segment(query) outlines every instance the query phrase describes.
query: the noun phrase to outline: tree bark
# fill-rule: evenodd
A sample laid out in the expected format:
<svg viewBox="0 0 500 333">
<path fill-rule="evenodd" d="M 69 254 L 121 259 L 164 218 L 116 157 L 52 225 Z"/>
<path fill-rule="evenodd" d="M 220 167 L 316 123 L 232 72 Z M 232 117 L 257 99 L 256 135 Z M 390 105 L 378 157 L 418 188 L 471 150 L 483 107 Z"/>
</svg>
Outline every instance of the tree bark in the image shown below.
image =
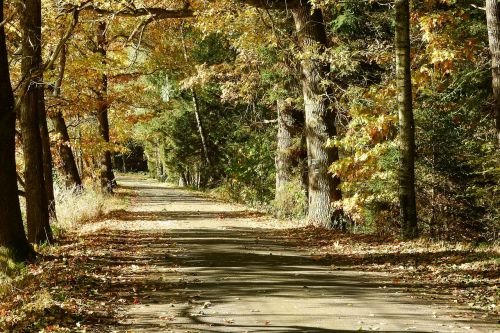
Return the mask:
<svg viewBox="0 0 500 333">
<path fill-rule="evenodd" d="M 44 177 L 43 152 L 42 140 L 39 126 L 40 112 L 40 101 L 42 80 L 41 73 L 42 60 L 41 55 L 41 5 L 40 0 L 25 0 L 20 3 L 22 7 L 21 28 L 23 33 L 22 44 L 22 56 L 21 68 L 22 76 L 30 80 L 28 89 L 22 100 L 20 110 L 20 121 L 23 140 L 23 147 L 25 168 L 26 198 L 26 208 L 28 231 L 28 240 L 33 243 L 52 242 L 52 232 L 50 227 L 47 194 Z"/>
<path fill-rule="evenodd" d="M 61 170 L 64 178 L 66 188 L 81 188 L 82 183 L 71 146 L 71 142 L 65 120 L 61 111 L 58 111 L 51 119 L 56 133 L 59 138 L 57 148 L 62 162 L 62 166 Z M 53 98 L 59 98 L 61 93 L 61 87 L 64 76 L 67 52 L 67 47 L 63 46 L 60 55 L 59 73 L 54 85 Z"/>
<path fill-rule="evenodd" d="M 296 110 L 292 107 L 285 104 L 282 100 L 277 100 L 278 125 L 277 142 L 277 148 L 275 161 L 276 169 L 276 178 L 275 199 L 278 200 L 289 192 L 289 182 L 295 177 L 302 182 L 302 174 L 303 170 L 296 170 L 297 172 L 294 176 L 294 169 L 299 168 L 301 163 L 302 158 L 307 158 L 302 153 L 302 143 L 297 141 L 298 137 L 303 135 L 304 120 L 302 111 Z M 297 114 L 302 113 L 302 115 Z"/>
<path fill-rule="evenodd" d="M 309 200 L 308 219 L 310 223 L 333 228 L 338 222 L 341 226 L 341 211 L 332 208 L 332 203 L 341 200 L 341 192 L 339 188 L 340 180 L 337 176 L 330 175 L 328 171 L 331 164 L 338 159 L 338 150 L 333 147 L 327 147 L 327 140 L 336 135 L 335 118 L 335 113 L 330 107 L 325 90 L 322 86 L 322 81 L 327 78 L 328 68 L 318 57 L 309 57 L 301 61 L 303 91 L 305 107 L 305 126 L 308 155 L 308 178 Z M 316 56 L 321 55 L 327 45 L 326 32 L 322 13 L 320 9 L 313 9 L 307 1 L 300 6 L 296 7 L 291 10 L 294 18 L 296 30 L 301 48 L 304 53 L 311 51 Z"/>
<path fill-rule="evenodd" d="M 107 74 L 103 72 L 100 76 L 99 83 L 97 89 L 97 100 L 98 104 L 97 109 L 97 120 L 98 120 L 101 137 L 107 145 L 110 141 L 109 132 L 109 124 L 108 111 L 109 107 L 107 99 L 108 83 Z M 108 193 L 112 193 L 113 183 L 115 179 L 112 167 L 111 154 L 110 150 L 107 147 L 102 153 L 100 163 L 101 168 L 100 172 L 101 188 Z M 103 64 L 106 63 L 106 22 L 99 22 L 97 26 L 97 51 L 102 57 Z"/>
<path fill-rule="evenodd" d="M 42 144 L 43 162 L 43 172 L 48 205 L 49 215 L 52 219 L 57 219 L 55 199 L 54 195 L 53 176 L 52 172 L 53 170 L 53 165 L 50 141 L 47 122 L 47 117 L 45 105 L 44 86 L 40 85 L 38 88 L 38 111 L 40 136 Z"/>
<path fill-rule="evenodd" d="M 412 97 L 410 45 L 410 41 L 409 0 L 396 0 L 396 55 L 397 99 L 399 119 L 400 144 L 399 151 L 399 158 L 400 162 L 399 171 L 399 196 L 402 234 L 405 239 L 410 239 L 418 236 L 417 219 L 415 185 L 415 173 L 414 169 L 415 153 L 415 135 L 414 120 L 412 104 Z"/>
<path fill-rule="evenodd" d="M 294 120 L 291 114 L 291 109 L 286 107 L 282 101 L 277 101 L 278 128 L 277 139 L 277 148 L 275 161 L 276 169 L 276 180 L 275 199 L 278 200 L 286 195 L 288 190 L 288 185 L 293 176 L 292 175 L 292 159 L 291 152 L 293 144 L 292 135 L 292 128 L 294 125 Z"/>
<path fill-rule="evenodd" d="M 57 112 L 51 119 L 55 130 L 60 140 L 57 149 L 62 162 L 62 166 L 61 170 L 64 176 L 64 180 L 66 188 L 82 188 L 82 183 L 74 156 L 71 146 L 71 143 L 65 120 L 61 112 Z"/>
<path fill-rule="evenodd" d="M 0 245 L 10 250 L 15 260 L 22 261 L 26 261 L 34 258 L 34 251 L 27 241 L 22 219 L 19 199 L 18 194 L 17 177 L 15 157 L 15 128 L 16 116 L 14 110 L 15 103 L 10 78 L 7 56 L 6 39 L 4 27 L 0 25 L 0 102 L 0 144 L 0 185 Z M 4 20 L 3 11 L 3 0 L 0 0 L 0 22 Z"/>
<path fill-rule="evenodd" d="M 500 145 L 500 5 L 497 0 L 486 0 L 486 11 L 489 46 L 491 54 L 492 80 L 492 87 L 494 99 L 494 105 L 495 127 L 497 144 Z"/>
</svg>

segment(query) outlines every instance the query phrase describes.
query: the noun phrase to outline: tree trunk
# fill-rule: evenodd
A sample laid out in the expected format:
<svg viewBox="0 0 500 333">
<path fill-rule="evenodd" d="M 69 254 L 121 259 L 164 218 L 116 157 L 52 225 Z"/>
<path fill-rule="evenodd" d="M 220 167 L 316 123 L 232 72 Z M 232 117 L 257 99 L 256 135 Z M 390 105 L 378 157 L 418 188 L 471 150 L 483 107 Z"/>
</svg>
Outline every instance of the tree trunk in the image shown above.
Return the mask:
<svg viewBox="0 0 500 333">
<path fill-rule="evenodd" d="M 122 172 L 125 173 L 127 172 L 126 164 L 126 160 L 125 155 L 123 152 L 121 156 L 122 162 Z"/>
<path fill-rule="evenodd" d="M 209 170 L 211 167 L 211 162 L 209 156 L 206 137 L 204 131 L 203 126 L 200 115 L 199 109 L 199 102 L 195 88 L 190 89 L 192 96 L 193 108 L 194 110 L 197 127 L 200 136 L 200 140 L 202 145 L 203 157 L 207 167 Z M 188 58 L 187 49 L 185 44 L 184 33 L 184 27 L 185 26 L 181 25 L 181 34 L 183 50 L 184 59 L 188 65 Z M 205 174 L 208 172 L 204 172 Z"/>
<path fill-rule="evenodd" d="M 98 120 L 100 133 L 102 138 L 107 145 L 110 141 L 109 132 L 109 124 L 108 111 L 109 107 L 107 99 L 108 79 L 106 74 L 102 73 L 100 76 L 100 81 L 97 88 L 97 99 L 98 103 L 97 112 L 97 118 Z M 112 191 L 114 180 L 114 175 L 112 167 L 111 154 L 110 150 L 107 147 L 102 153 L 100 163 L 100 172 L 101 188 L 108 193 L 112 193 Z M 106 22 L 99 22 L 97 28 L 97 51 L 102 57 L 103 64 L 106 63 Z"/>
<path fill-rule="evenodd" d="M 275 161 L 276 169 L 276 186 L 275 199 L 278 200 L 285 195 L 289 189 L 288 183 L 295 177 L 302 182 L 302 170 L 300 170 L 302 158 L 306 159 L 307 153 L 303 157 L 302 150 L 302 143 L 298 141 L 299 137 L 303 135 L 303 128 L 304 124 L 303 113 L 286 104 L 282 101 L 278 99 L 277 104 L 278 123 L 277 144 L 277 148 Z M 297 171 L 295 175 L 293 171 Z"/>
<path fill-rule="evenodd" d="M 327 227 L 333 227 L 341 217 L 341 211 L 332 208 L 332 203 L 341 200 L 341 192 L 339 188 L 340 179 L 329 174 L 328 170 L 331 164 L 338 159 L 338 149 L 326 146 L 328 139 L 336 135 L 335 120 L 335 113 L 330 107 L 325 90 L 322 86 L 322 81 L 327 78 L 328 68 L 320 59 L 309 57 L 301 61 L 302 73 L 302 81 L 305 109 L 305 126 L 308 155 L 309 210 L 308 215 L 308 222 Z M 317 56 L 322 53 L 327 44 L 325 28 L 321 9 L 313 9 L 309 3 L 304 2 L 301 6 L 293 8 L 292 12 L 301 48 L 304 53 L 310 53 L 313 49 Z"/>
<path fill-rule="evenodd" d="M 65 185 L 67 189 L 74 188 L 82 188 L 82 183 L 74 156 L 71 146 L 71 143 L 65 120 L 61 112 L 58 112 L 51 118 L 55 131 L 57 134 L 60 141 L 57 148 L 62 162 L 62 172 L 64 176 Z"/>
<path fill-rule="evenodd" d="M 208 152 L 206 137 L 204 131 L 199 111 L 199 103 L 197 95 L 195 90 L 191 89 L 194 110 L 198 131 L 200 136 L 200 140 L 201 140 L 204 157 L 207 167 L 210 167 L 210 160 Z"/>
<path fill-rule="evenodd" d="M 156 171 L 156 179 L 161 180 L 163 179 L 163 167 L 161 155 L 161 146 L 159 142 L 157 141 L 155 149 Z"/>
<path fill-rule="evenodd" d="M 276 184 L 275 199 L 278 200 L 286 195 L 288 190 L 289 190 L 288 185 L 293 177 L 292 172 L 292 159 L 291 152 L 293 148 L 292 132 L 292 128 L 294 125 L 294 119 L 291 113 L 291 108 L 286 107 L 282 101 L 277 101 L 278 130 L 277 137 L 277 148 L 275 161 L 276 171 Z"/>
<path fill-rule="evenodd" d="M 0 102 L 0 144 L 0 185 L 0 246 L 7 247 L 12 253 L 15 260 L 22 261 L 26 261 L 34 257 L 34 252 L 27 240 L 23 224 L 18 194 L 17 179 L 15 156 L 15 128 L 16 116 L 14 110 L 14 96 L 12 90 L 7 57 L 6 40 L 4 27 L 0 25 Z M 3 0 L 0 0 L 0 22 L 4 20 L 3 13 Z"/>
<path fill-rule="evenodd" d="M 400 212 L 401 218 L 402 234 L 405 239 L 410 239 L 418 236 L 417 220 L 415 186 L 415 173 L 414 169 L 415 151 L 415 133 L 413 112 L 412 105 L 412 93 L 410 59 L 410 41 L 409 0 L 396 0 L 396 67 L 397 83 L 400 142 L 399 188 Z"/>
<path fill-rule="evenodd" d="M 492 78 L 492 87 L 494 99 L 494 105 L 495 125 L 497 145 L 498 143 L 500 146 L 500 10 L 500 5 L 497 0 L 486 0 L 486 11 L 489 46 L 491 54 Z"/>
<path fill-rule="evenodd" d="M 42 65 L 41 50 L 41 5 L 40 0 L 24 0 L 22 4 L 21 27 L 23 32 L 22 45 L 22 61 L 21 65 L 22 77 L 30 80 L 28 89 L 21 102 L 20 115 L 21 132 L 23 139 L 23 146 L 25 169 L 25 175 L 26 209 L 29 241 L 34 243 L 52 242 L 52 233 L 49 222 L 49 215 L 47 195 L 44 178 L 43 154 L 42 139 L 40 133 L 39 122 L 41 110 L 39 100 L 42 95 L 39 90 L 43 83 L 41 75 L 36 73 L 40 71 Z"/>
<path fill-rule="evenodd" d="M 85 171 L 85 161 L 82 146 L 82 134 L 80 126 L 78 125 L 77 128 L 77 155 L 76 153 L 77 161 L 77 166 L 79 173 L 81 176 L 81 178 L 85 178 L 84 169 Z M 77 115 L 77 123 L 79 124 L 80 122 L 80 117 L 78 113 Z"/>
<path fill-rule="evenodd" d="M 62 112 L 58 111 L 51 119 L 56 133 L 59 139 L 57 148 L 62 162 L 62 172 L 64 179 L 66 188 L 79 188 L 83 185 L 79 174 L 74 155 L 71 147 L 71 143 L 67 127 Z M 61 93 L 61 87 L 64 76 L 67 52 L 67 46 L 63 46 L 60 55 L 59 73 L 54 85 L 53 98 L 59 98 Z"/>
<path fill-rule="evenodd" d="M 43 172 L 48 205 L 49 215 L 52 219 L 57 219 L 54 192 L 53 173 L 52 175 L 53 167 L 51 148 L 47 122 L 47 117 L 45 105 L 44 86 L 40 85 L 38 88 L 38 116 L 40 135 L 42 144 L 43 160 Z"/>
</svg>

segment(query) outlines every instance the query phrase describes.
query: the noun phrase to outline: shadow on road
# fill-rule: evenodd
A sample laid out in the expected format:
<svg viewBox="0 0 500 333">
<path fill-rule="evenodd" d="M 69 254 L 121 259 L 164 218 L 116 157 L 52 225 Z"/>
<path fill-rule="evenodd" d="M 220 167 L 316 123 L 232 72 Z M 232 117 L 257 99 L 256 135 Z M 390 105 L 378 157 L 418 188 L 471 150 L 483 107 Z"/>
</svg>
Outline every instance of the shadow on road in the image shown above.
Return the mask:
<svg viewBox="0 0 500 333">
<path fill-rule="evenodd" d="M 243 211 L 198 211 L 195 206 L 206 203 L 208 199 L 188 192 L 152 186 L 120 185 L 138 191 L 139 195 L 134 197 L 135 205 L 158 203 L 167 205 L 181 202 L 195 205 L 192 210 L 178 211 L 135 211 L 121 210 L 110 213 L 107 218 L 122 221 L 163 221 L 192 222 L 193 228 L 174 227 L 157 230 L 100 230 L 87 241 L 89 246 L 103 250 L 88 259 L 88 264 L 97 269 L 95 280 L 88 282 L 98 285 L 101 293 L 124 303 L 127 316 L 115 329 L 128 332 L 313 332 L 367 332 L 368 327 L 358 324 L 360 313 L 368 316 L 367 309 L 376 312 L 378 321 L 409 322 L 424 315 L 418 307 L 415 312 L 400 310 L 403 306 L 417 304 L 415 300 L 401 297 L 390 297 L 390 294 L 405 292 L 406 285 L 389 281 L 382 275 L 354 272 L 349 266 L 360 264 L 355 257 L 338 255 L 318 260 L 302 252 L 293 249 L 282 235 L 271 230 L 246 227 L 244 219 L 257 217 L 262 215 Z M 344 322 L 352 322 L 352 329 L 334 329 L 336 317 Z M 215 222 L 222 219 L 240 220 L 232 227 L 222 227 Z M 213 226 L 195 227 L 200 220 L 214 220 Z M 99 281 L 98 275 L 112 276 L 107 282 Z M 405 332 L 406 330 L 385 330 L 379 326 L 378 332 Z M 345 266 L 340 270 L 335 270 L 330 267 L 332 263 Z M 270 302 L 277 303 L 271 311 L 264 306 Z M 383 256 L 373 256 L 375 261 L 385 262 Z M 327 309 L 344 309 L 340 314 Z M 432 319 L 437 324 L 444 322 L 439 319 Z M 385 309 L 377 308 L 384 303 Z"/>
</svg>

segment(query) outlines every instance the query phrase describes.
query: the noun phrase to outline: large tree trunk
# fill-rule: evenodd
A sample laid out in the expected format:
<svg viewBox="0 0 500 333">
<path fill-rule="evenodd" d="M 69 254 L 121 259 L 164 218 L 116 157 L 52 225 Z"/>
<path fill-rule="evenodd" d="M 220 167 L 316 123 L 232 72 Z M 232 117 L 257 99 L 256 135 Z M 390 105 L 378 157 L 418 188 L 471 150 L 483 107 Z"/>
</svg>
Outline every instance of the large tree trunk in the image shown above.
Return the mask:
<svg viewBox="0 0 500 333">
<path fill-rule="evenodd" d="M 340 179 L 329 174 L 328 170 L 331 164 L 338 159 L 338 149 L 326 146 L 328 139 L 336 135 L 335 120 L 335 113 L 330 107 L 325 90 L 322 86 L 322 81 L 326 79 L 328 72 L 328 67 L 317 57 L 311 57 L 301 60 L 302 74 L 302 81 L 305 109 L 305 125 L 308 155 L 309 200 L 308 222 L 327 227 L 331 227 L 337 224 L 341 225 L 341 211 L 332 208 L 333 202 L 341 200 L 341 192 L 339 188 Z M 314 50 L 317 56 L 323 52 L 327 44 L 325 28 L 321 9 L 313 9 L 309 3 L 304 2 L 301 6 L 291 8 L 301 48 L 304 53 Z"/>
<path fill-rule="evenodd" d="M 42 61 L 41 54 L 41 5 L 40 0 L 25 0 L 20 4 L 23 8 L 21 18 L 21 27 L 23 32 L 22 45 L 22 58 L 21 69 L 23 78 L 30 80 L 28 89 L 22 100 L 20 111 L 20 121 L 23 140 L 23 146 L 25 169 L 25 175 L 26 209 L 29 241 L 33 243 L 43 243 L 47 241 L 52 242 L 52 233 L 49 222 L 49 215 L 47 195 L 44 178 L 43 155 L 42 139 L 40 133 L 39 123 L 40 115 L 40 88 L 43 83 L 41 72 Z"/>
<path fill-rule="evenodd" d="M 59 139 L 57 148 L 62 162 L 62 173 L 64 177 L 66 188 L 81 188 L 82 183 L 71 146 L 71 142 L 66 124 L 62 112 L 58 111 L 51 119 L 56 133 Z M 59 73 L 54 85 L 53 98 L 60 98 L 62 81 L 63 81 L 66 63 L 67 50 L 67 46 L 63 46 L 60 55 Z"/>
<path fill-rule="evenodd" d="M 416 203 L 414 162 L 415 158 L 415 136 L 414 119 L 412 105 L 412 93 L 410 60 L 410 33 L 409 10 L 409 0 L 396 0 L 396 66 L 398 101 L 399 124 L 400 140 L 399 193 L 402 233 L 404 238 L 409 239 L 418 236 Z"/>
<path fill-rule="evenodd" d="M 494 99 L 495 121 L 495 125 L 497 140 L 497 142 L 500 146 L 500 10 L 500 5 L 497 0 L 486 0 L 486 11 L 488 34 L 490 53 L 491 51 L 492 81 L 492 87 Z"/>
<path fill-rule="evenodd" d="M 30 259 L 34 256 L 34 252 L 27 240 L 23 224 L 18 194 L 15 154 L 15 128 L 16 116 L 14 110 L 14 98 L 11 85 L 7 56 L 5 31 L 3 26 L 0 26 L 0 134 L 0 240 L 0 246 L 5 247 L 11 251 L 15 259 L 21 261 L 26 261 Z M 3 13 L 3 0 L 0 0 L 0 22 L 4 20 Z"/>
<path fill-rule="evenodd" d="M 100 81 L 97 88 L 97 99 L 98 103 L 97 112 L 97 120 L 98 120 L 101 137 L 106 144 L 110 142 L 109 131 L 109 124 L 108 111 L 109 107 L 107 99 L 108 83 L 107 74 L 103 73 L 100 76 Z M 113 183 L 115 179 L 112 167 L 111 154 L 110 150 L 107 147 L 102 153 L 100 163 L 101 168 L 100 172 L 101 188 L 108 193 L 112 193 Z M 99 22 L 97 28 L 97 51 L 102 57 L 103 64 L 106 63 L 106 22 Z"/>
</svg>

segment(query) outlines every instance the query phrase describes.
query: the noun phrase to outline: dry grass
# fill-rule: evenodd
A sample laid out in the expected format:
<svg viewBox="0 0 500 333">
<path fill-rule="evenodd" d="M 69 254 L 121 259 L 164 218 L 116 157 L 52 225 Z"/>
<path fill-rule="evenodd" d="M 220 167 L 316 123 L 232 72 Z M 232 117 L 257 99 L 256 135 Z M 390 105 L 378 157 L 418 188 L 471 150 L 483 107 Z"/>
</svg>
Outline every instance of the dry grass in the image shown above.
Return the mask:
<svg viewBox="0 0 500 333">
<path fill-rule="evenodd" d="M 59 233 L 78 230 L 82 226 L 96 220 L 114 210 L 122 208 L 125 204 L 124 199 L 120 196 L 114 196 L 103 193 L 95 184 L 87 184 L 83 190 L 73 188 L 69 189 L 61 188 L 55 188 L 55 192 L 57 216 L 57 221 L 52 222 L 53 228 Z"/>
</svg>

